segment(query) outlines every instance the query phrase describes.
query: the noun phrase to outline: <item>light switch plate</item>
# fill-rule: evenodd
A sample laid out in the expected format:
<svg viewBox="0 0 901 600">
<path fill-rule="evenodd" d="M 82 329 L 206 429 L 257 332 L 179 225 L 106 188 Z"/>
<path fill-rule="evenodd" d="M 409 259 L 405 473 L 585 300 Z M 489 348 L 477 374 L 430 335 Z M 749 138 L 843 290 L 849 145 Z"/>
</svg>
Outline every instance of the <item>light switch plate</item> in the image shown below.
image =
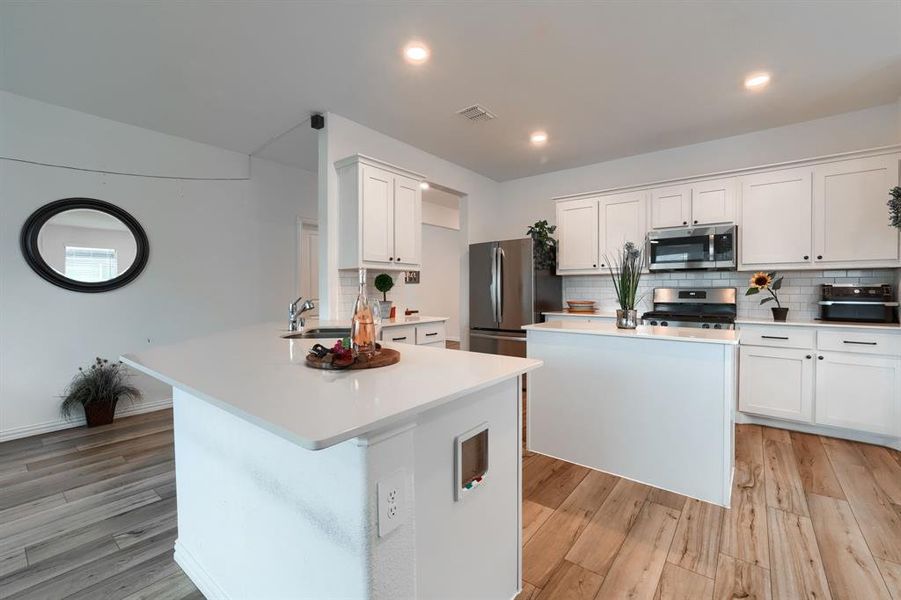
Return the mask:
<svg viewBox="0 0 901 600">
<path fill-rule="evenodd" d="M 406 271 L 404 275 L 405 279 L 404 280 L 405 284 L 420 284 L 420 271 Z"/>
<path fill-rule="evenodd" d="M 406 481 L 405 472 L 401 469 L 377 482 L 378 511 L 378 527 L 379 537 L 383 537 L 401 525 L 405 517 L 406 510 L 405 485 Z"/>
</svg>

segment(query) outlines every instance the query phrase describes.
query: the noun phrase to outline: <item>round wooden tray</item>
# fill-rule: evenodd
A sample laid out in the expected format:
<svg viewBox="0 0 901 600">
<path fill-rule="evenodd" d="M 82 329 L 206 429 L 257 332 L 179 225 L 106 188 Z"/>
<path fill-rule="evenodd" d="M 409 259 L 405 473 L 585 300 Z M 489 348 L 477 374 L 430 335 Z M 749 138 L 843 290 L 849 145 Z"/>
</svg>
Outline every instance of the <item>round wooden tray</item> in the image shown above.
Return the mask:
<svg viewBox="0 0 901 600">
<path fill-rule="evenodd" d="M 384 367 L 398 363 L 400 359 L 400 353 L 396 350 L 385 348 L 380 348 L 379 353 L 370 359 L 363 356 L 358 356 L 354 362 L 347 366 L 336 366 L 332 363 L 326 362 L 312 355 L 307 355 L 306 360 L 306 365 L 313 368 L 327 370 L 347 370 L 366 369 Z"/>
</svg>

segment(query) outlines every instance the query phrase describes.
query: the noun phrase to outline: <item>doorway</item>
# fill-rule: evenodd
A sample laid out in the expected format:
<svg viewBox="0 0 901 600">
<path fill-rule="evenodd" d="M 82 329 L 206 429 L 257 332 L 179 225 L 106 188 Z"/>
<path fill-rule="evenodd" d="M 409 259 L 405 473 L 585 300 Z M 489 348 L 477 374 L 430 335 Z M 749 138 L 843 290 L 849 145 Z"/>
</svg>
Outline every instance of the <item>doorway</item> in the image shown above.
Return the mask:
<svg viewBox="0 0 901 600">
<path fill-rule="evenodd" d="M 313 300 L 317 307 L 310 316 L 318 316 L 319 288 L 319 238 L 318 223 L 303 219 L 298 219 L 297 250 L 297 294 L 303 298 Z"/>
</svg>

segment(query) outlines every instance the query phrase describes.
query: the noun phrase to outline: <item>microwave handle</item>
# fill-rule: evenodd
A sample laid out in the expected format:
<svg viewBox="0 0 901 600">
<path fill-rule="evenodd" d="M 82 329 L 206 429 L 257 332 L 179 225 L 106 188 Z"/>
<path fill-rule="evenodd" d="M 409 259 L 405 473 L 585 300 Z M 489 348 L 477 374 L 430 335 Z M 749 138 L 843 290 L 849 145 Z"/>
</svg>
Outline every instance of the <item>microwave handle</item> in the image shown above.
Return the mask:
<svg viewBox="0 0 901 600">
<path fill-rule="evenodd" d="M 709 258 L 708 260 L 712 262 L 715 261 L 715 235 L 710 233 L 709 238 Z"/>
</svg>

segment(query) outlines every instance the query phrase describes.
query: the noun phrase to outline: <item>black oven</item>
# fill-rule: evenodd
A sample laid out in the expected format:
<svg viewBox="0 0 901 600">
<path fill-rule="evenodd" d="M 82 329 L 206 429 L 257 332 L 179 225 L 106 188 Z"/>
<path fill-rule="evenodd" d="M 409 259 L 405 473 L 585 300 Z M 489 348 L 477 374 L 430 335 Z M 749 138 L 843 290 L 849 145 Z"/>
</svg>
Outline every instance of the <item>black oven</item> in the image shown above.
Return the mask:
<svg viewBox="0 0 901 600">
<path fill-rule="evenodd" d="M 820 308 L 820 320 L 827 321 L 842 321 L 876 323 L 898 323 L 898 302 L 894 301 L 892 287 L 888 284 L 861 286 L 850 284 L 823 284 L 821 290 L 821 299 L 818 304 Z"/>
<path fill-rule="evenodd" d="M 737 229 L 734 225 L 682 228 L 669 230 L 651 231 L 648 235 L 647 253 L 649 271 L 690 270 L 694 269 L 719 270 L 734 270 L 737 265 L 736 257 Z"/>
</svg>

